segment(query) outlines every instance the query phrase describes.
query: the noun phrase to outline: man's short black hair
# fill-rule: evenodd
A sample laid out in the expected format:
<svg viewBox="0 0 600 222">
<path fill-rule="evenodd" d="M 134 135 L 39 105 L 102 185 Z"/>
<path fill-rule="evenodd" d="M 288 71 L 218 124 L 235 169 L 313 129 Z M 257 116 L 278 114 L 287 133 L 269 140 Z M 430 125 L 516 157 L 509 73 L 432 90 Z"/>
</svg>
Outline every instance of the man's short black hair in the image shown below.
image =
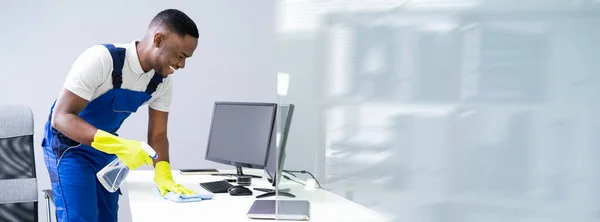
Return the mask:
<svg viewBox="0 0 600 222">
<path fill-rule="evenodd" d="M 193 20 L 180 10 L 174 9 L 167 9 L 158 13 L 151 21 L 150 26 L 161 25 L 178 34 L 181 36 L 190 35 L 191 37 L 198 38 L 199 36 L 198 30 L 196 25 Z"/>
</svg>

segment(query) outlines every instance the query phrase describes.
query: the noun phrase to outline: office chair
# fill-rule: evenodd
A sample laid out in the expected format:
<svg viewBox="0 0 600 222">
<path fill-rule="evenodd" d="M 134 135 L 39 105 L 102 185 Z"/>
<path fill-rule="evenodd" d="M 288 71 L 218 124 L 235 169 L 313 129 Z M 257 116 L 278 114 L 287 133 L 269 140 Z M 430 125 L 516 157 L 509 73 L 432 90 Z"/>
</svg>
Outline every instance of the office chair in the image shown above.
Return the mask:
<svg viewBox="0 0 600 222">
<path fill-rule="evenodd" d="M 29 107 L 18 105 L 2 105 L 0 108 L 0 221 L 38 221 L 38 196 L 33 139 L 34 129 L 33 113 Z"/>
</svg>

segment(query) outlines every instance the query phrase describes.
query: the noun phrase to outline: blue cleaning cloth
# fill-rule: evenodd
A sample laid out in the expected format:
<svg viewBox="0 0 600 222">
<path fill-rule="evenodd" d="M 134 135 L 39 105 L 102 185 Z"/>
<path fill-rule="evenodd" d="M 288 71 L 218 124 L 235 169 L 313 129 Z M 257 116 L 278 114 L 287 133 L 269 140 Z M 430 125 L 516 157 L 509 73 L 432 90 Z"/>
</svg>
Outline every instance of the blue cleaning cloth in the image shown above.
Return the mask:
<svg viewBox="0 0 600 222">
<path fill-rule="evenodd" d="M 213 194 L 211 193 L 198 193 L 196 190 L 196 194 L 190 195 L 186 195 L 180 194 L 173 192 L 169 192 L 163 196 L 160 195 L 160 192 L 156 186 L 154 189 L 153 187 L 153 193 L 160 198 L 180 203 L 190 202 L 194 202 L 211 199 L 213 198 Z"/>
</svg>

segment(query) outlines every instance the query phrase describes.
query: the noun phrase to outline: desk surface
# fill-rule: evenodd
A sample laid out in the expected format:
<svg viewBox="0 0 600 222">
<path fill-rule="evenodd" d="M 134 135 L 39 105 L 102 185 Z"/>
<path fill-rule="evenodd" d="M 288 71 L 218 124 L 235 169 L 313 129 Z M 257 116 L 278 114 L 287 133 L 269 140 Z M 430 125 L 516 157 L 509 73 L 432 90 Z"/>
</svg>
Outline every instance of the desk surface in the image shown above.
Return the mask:
<svg viewBox="0 0 600 222">
<path fill-rule="evenodd" d="M 257 199 L 254 197 L 264 192 L 252 190 L 253 196 L 232 196 L 226 193 L 214 194 L 213 199 L 189 203 L 177 203 L 161 199 L 152 193 L 153 186 L 153 170 L 134 170 L 129 173 L 126 181 L 133 222 L 142 221 L 244 221 L 274 221 L 272 220 L 263 220 L 249 219 L 246 214 L 252 203 Z M 276 199 L 287 199 L 308 200 L 311 204 L 311 221 L 322 221 L 331 222 L 335 221 L 360 222 L 367 221 L 371 222 L 382 221 L 387 221 L 382 215 L 370 209 L 325 190 L 317 188 L 313 190 L 304 189 L 303 185 L 289 181 L 282 181 L 280 188 L 289 188 L 296 198 L 278 197 Z M 204 192 L 209 192 L 200 187 L 199 183 L 220 180 L 224 178 L 210 175 L 180 175 L 179 170 L 173 170 L 173 176 L 175 181 L 193 190 Z M 253 179 L 252 184 L 249 188 L 273 188 L 264 177 L 260 179 Z M 245 170 L 246 174 L 263 175 L 262 171 Z M 275 199 L 275 197 L 262 198 L 265 199 Z"/>
</svg>

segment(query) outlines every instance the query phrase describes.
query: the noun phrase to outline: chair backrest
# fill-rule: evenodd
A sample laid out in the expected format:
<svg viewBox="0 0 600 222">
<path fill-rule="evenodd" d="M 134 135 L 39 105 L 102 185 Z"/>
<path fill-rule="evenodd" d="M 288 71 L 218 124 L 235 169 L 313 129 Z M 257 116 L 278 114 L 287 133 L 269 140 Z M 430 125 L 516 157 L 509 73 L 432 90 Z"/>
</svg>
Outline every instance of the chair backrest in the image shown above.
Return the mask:
<svg viewBox="0 0 600 222">
<path fill-rule="evenodd" d="M 38 217 L 38 197 L 34 150 L 33 142 L 34 126 L 33 113 L 29 107 L 20 105 L 0 105 L 0 221 L 37 221 Z"/>
</svg>

